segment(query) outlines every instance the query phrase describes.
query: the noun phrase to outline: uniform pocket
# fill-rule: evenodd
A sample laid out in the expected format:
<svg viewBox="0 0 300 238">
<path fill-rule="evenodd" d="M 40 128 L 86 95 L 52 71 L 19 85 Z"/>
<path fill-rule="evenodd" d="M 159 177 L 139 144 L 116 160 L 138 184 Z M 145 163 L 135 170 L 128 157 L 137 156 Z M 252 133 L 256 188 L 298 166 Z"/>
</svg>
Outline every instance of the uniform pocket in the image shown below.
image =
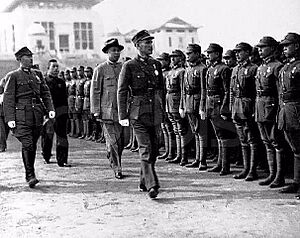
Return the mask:
<svg viewBox="0 0 300 238">
<path fill-rule="evenodd" d="M 265 119 L 269 120 L 273 120 L 276 116 L 277 110 L 277 103 L 275 103 L 275 100 L 266 100 L 265 102 L 264 113 L 265 111 L 264 115 L 265 113 Z"/>
<path fill-rule="evenodd" d="M 26 116 L 25 111 L 25 106 L 23 105 L 20 105 L 16 106 L 16 123 L 21 122 L 25 122 L 25 114 Z"/>
</svg>

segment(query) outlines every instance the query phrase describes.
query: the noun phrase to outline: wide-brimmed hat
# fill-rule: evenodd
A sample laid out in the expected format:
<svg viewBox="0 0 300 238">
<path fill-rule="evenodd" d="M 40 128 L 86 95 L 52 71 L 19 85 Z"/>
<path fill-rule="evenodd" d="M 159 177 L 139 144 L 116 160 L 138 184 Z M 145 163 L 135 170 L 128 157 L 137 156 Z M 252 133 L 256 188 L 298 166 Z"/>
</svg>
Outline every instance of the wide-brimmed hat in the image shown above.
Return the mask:
<svg viewBox="0 0 300 238">
<path fill-rule="evenodd" d="M 107 53 L 109 48 L 112 47 L 118 47 L 120 50 L 121 52 L 124 48 L 124 46 L 120 45 L 118 41 L 118 39 L 114 38 L 110 38 L 112 39 L 108 39 L 105 43 L 105 45 L 102 50 L 105 53 Z"/>
<path fill-rule="evenodd" d="M 22 48 L 18 50 L 15 54 L 16 59 L 20 59 L 21 57 L 25 55 L 30 56 L 34 55 L 33 54 L 27 47 L 22 47 Z"/>
<path fill-rule="evenodd" d="M 150 40 L 154 39 L 154 37 L 150 35 L 148 31 L 146 30 L 142 30 L 138 32 L 137 31 L 136 35 L 133 36 L 132 41 L 135 44 L 141 41 L 146 40 Z"/>
</svg>

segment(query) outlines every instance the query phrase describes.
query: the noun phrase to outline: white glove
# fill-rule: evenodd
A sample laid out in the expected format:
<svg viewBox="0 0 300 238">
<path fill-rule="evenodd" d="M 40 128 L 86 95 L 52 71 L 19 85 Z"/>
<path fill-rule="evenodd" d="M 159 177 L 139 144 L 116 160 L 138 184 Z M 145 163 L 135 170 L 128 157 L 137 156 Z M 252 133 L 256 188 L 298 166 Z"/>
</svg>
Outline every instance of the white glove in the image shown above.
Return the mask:
<svg viewBox="0 0 300 238">
<path fill-rule="evenodd" d="M 49 117 L 50 119 L 54 119 L 55 117 L 55 111 L 49 111 Z"/>
<path fill-rule="evenodd" d="M 185 115 L 184 109 L 179 109 L 179 113 L 182 119 L 183 117 L 184 119 Z"/>
<path fill-rule="evenodd" d="M 8 124 L 9 128 L 13 129 L 14 127 L 15 129 L 16 125 L 15 121 L 10 121 L 6 124 Z"/>
<path fill-rule="evenodd" d="M 201 110 L 199 114 L 200 114 L 200 116 L 201 120 L 205 120 L 206 116 L 206 113 L 205 112 Z"/>
<path fill-rule="evenodd" d="M 124 120 L 119 120 L 120 125 L 124 126 L 122 127 L 129 126 L 129 120 L 127 119 L 122 119 Z"/>
</svg>

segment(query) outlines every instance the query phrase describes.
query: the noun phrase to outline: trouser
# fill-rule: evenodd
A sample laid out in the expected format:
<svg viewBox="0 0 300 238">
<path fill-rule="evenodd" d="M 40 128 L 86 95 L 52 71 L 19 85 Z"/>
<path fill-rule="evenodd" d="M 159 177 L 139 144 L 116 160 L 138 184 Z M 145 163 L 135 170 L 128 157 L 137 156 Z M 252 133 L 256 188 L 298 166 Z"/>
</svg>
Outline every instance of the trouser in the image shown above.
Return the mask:
<svg viewBox="0 0 300 238">
<path fill-rule="evenodd" d="M 159 153 L 159 137 L 160 124 L 154 125 L 153 122 L 153 115 L 143 114 L 139 119 L 135 120 L 131 120 L 131 123 L 134 129 L 138 143 L 139 149 L 139 153 L 141 161 L 140 180 L 140 185 L 144 185 L 149 190 L 152 188 L 159 188 L 159 184 L 157 175 L 155 171 L 155 166 L 156 158 Z"/>
<path fill-rule="evenodd" d="M 120 122 L 108 121 L 104 121 L 103 124 L 104 135 L 106 140 L 107 156 L 108 160 L 109 158 L 111 168 L 112 168 L 115 173 L 122 172 L 121 161 L 122 152 L 124 147 L 124 136 L 123 127 L 118 123 Z"/>
<path fill-rule="evenodd" d="M 39 138 L 42 127 L 42 125 L 38 126 L 30 126 L 22 124 L 21 124 L 17 122 L 17 124 L 16 128 L 12 130 L 14 136 L 21 142 L 22 146 L 22 157 L 25 170 L 25 176 L 27 183 L 30 179 L 35 178 L 35 171 L 34 166 L 36 154 L 37 144 L 38 138 Z"/>
<path fill-rule="evenodd" d="M 5 150 L 7 147 L 7 143 L 6 143 L 9 132 L 9 128 L 5 122 L 4 119 L 4 117 L 0 116 L 0 151 L 3 150 Z"/>
<path fill-rule="evenodd" d="M 68 161 L 68 149 L 69 145 L 68 142 L 66 126 L 68 118 L 68 114 L 63 114 L 59 116 L 53 121 L 54 120 L 48 120 L 43 127 L 41 135 L 41 144 L 43 156 L 47 163 L 50 160 L 53 143 L 54 131 L 56 135 L 56 157 L 58 165 L 62 165 Z"/>
</svg>

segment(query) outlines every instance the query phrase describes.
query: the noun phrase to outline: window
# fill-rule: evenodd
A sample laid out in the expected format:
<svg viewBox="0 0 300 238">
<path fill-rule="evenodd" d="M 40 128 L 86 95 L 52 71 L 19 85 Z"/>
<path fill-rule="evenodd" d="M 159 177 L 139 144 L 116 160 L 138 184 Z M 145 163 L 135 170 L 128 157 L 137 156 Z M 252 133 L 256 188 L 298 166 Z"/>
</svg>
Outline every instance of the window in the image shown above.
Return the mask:
<svg viewBox="0 0 300 238">
<path fill-rule="evenodd" d="M 172 30 L 167 29 L 166 32 L 172 32 Z"/>
<path fill-rule="evenodd" d="M 194 45 L 194 37 L 193 38 L 192 36 L 191 41 Z"/>
<path fill-rule="evenodd" d="M 169 47 L 172 47 L 172 40 L 170 36 L 169 39 Z"/>
<path fill-rule="evenodd" d="M 184 32 L 186 31 L 182 29 L 178 29 L 177 32 Z"/>
<path fill-rule="evenodd" d="M 75 22 L 73 25 L 74 33 L 75 49 L 78 50 L 82 49 L 85 50 L 90 49 L 94 49 L 93 36 L 93 30 L 92 23 L 88 22 L 89 23 L 83 22 Z"/>
<path fill-rule="evenodd" d="M 54 22 L 36 22 L 40 24 L 44 27 L 44 28 L 46 32 L 49 36 L 49 49 L 51 50 L 55 50 L 55 33 Z"/>
</svg>

